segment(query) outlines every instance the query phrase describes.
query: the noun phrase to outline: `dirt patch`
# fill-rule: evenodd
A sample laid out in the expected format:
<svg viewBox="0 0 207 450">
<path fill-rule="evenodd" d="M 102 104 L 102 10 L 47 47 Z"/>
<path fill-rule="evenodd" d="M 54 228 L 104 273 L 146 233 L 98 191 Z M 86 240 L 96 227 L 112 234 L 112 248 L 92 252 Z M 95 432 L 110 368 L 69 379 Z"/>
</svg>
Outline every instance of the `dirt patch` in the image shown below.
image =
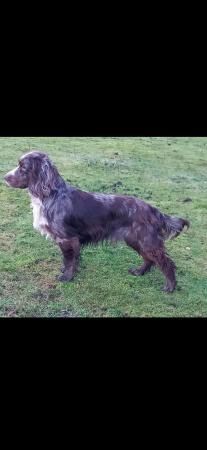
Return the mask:
<svg viewBox="0 0 207 450">
<path fill-rule="evenodd" d="M 5 317 L 18 317 L 18 310 L 16 308 L 12 307 L 5 307 L 5 311 L 2 316 Z"/>
<path fill-rule="evenodd" d="M 0 250 L 5 251 L 11 250 L 14 245 L 13 243 L 15 238 L 15 235 L 11 233 L 5 233 L 5 232 L 0 235 Z"/>
<path fill-rule="evenodd" d="M 32 298 L 40 302 L 46 302 L 52 300 L 56 300 L 60 297 L 60 293 L 58 291 L 54 290 L 44 290 L 38 289 L 37 291 L 32 294 L 31 293 L 31 298 Z"/>
</svg>

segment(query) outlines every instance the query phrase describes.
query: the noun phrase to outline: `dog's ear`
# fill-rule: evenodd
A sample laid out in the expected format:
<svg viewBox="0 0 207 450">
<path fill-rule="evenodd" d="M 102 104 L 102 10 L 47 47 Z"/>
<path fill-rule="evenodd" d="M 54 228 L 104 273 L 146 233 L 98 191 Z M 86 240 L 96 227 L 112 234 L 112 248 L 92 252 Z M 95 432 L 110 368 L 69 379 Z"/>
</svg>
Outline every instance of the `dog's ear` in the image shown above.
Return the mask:
<svg viewBox="0 0 207 450">
<path fill-rule="evenodd" d="M 50 192 L 52 188 L 52 173 L 49 160 L 46 159 L 42 161 L 40 175 L 40 179 L 41 187 L 42 191 L 45 196 L 49 196 Z"/>
<path fill-rule="evenodd" d="M 30 185 L 30 190 L 32 193 L 40 198 L 49 196 L 53 188 L 54 180 L 54 176 L 51 163 L 50 162 L 48 158 L 44 158 L 36 171 L 37 175 L 37 179 L 33 180 L 32 178 Z"/>
<path fill-rule="evenodd" d="M 44 197 L 48 197 L 51 193 L 51 191 L 56 189 L 58 184 L 58 175 L 59 175 L 57 170 L 50 160 L 46 157 L 40 160 L 42 161 L 39 160 L 34 170 L 35 174 L 35 176 L 31 174 L 30 182 L 29 185 L 29 189 L 32 194 L 40 198 Z"/>
</svg>

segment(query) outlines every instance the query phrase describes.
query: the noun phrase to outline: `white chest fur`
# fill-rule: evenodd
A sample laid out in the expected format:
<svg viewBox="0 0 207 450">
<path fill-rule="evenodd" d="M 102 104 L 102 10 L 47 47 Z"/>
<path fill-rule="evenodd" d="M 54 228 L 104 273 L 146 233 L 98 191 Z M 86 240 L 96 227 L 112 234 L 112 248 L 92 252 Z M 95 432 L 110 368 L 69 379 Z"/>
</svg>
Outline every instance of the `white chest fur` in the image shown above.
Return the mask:
<svg viewBox="0 0 207 450">
<path fill-rule="evenodd" d="M 50 237 L 51 237 L 47 227 L 49 225 L 47 220 L 44 214 L 44 208 L 42 203 L 40 199 L 31 195 L 31 206 L 33 210 L 33 227 L 41 233 L 41 235 L 46 235 L 46 239 Z"/>
</svg>

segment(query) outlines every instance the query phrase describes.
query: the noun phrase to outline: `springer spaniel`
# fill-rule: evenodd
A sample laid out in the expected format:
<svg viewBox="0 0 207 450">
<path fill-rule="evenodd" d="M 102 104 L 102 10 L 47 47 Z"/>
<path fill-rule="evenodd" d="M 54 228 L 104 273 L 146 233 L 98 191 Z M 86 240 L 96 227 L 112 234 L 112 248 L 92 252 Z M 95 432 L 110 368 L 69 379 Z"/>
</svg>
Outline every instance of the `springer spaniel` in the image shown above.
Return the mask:
<svg viewBox="0 0 207 450">
<path fill-rule="evenodd" d="M 6 174 L 5 180 L 8 185 L 14 188 L 28 189 L 33 209 L 33 225 L 41 234 L 53 239 L 59 246 L 63 255 L 63 274 L 57 278 L 61 281 L 69 281 L 73 279 L 77 268 L 81 246 L 105 240 L 117 241 L 123 240 L 143 257 L 144 261 L 143 265 L 138 268 L 129 269 L 130 273 L 137 276 L 142 275 L 149 271 L 153 265 L 158 266 L 166 278 L 166 283 L 163 290 L 167 292 L 173 292 L 176 285 L 175 264 L 167 255 L 164 245 L 164 241 L 178 236 L 183 230 L 185 226 L 189 227 L 188 220 L 167 215 L 140 199 L 132 196 L 103 194 L 86 192 L 72 186 L 65 182 L 54 165 L 45 153 L 34 151 L 21 156 L 18 167 Z"/>
</svg>

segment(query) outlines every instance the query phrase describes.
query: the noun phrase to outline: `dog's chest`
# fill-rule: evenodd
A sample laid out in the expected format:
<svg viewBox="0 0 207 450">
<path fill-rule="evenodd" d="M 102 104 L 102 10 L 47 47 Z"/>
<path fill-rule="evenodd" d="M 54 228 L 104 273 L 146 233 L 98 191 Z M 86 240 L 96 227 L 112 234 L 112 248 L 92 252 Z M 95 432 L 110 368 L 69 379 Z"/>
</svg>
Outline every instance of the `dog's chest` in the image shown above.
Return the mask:
<svg viewBox="0 0 207 450">
<path fill-rule="evenodd" d="M 38 198 L 31 196 L 31 206 L 33 210 L 33 227 L 43 235 L 47 236 L 45 237 L 47 238 L 51 237 L 51 236 L 48 230 L 49 226 L 48 222 L 44 214 L 44 208 L 42 202 Z"/>
</svg>

